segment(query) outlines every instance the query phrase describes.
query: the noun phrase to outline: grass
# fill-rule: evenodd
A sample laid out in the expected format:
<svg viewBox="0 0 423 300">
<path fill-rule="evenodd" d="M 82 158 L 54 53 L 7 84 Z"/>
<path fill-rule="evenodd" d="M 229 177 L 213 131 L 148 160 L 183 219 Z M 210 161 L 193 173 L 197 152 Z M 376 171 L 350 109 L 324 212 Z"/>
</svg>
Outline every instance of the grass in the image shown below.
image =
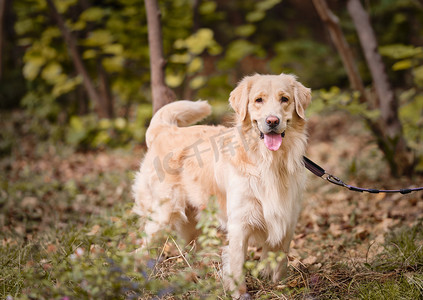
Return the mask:
<svg viewBox="0 0 423 300">
<path fill-rule="evenodd" d="M 138 219 L 131 213 L 132 203 L 130 188 L 133 172 L 137 167 L 141 151 L 133 148 L 80 153 L 63 144 L 33 140 L 24 134 L 15 136 L 4 148 L 6 152 L 0 159 L 0 299 L 230 299 L 230 295 L 224 292 L 220 276 L 221 271 L 220 250 L 222 243 L 214 206 L 210 206 L 199 223 L 202 234 L 197 243 L 182 247 L 180 241 L 171 233 L 156 249 L 135 256 L 132 252 L 139 247 L 143 233 L 139 230 Z M 423 220 L 414 222 L 414 226 L 398 225 L 385 236 L 377 254 L 368 259 L 356 259 L 345 255 L 350 249 L 370 243 L 371 229 L 364 235 L 356 234 L 358 225 L 363 222 L 361 198 L 347 198 L 358 206 L 345 224 L 345 233 L 330 232 L 330 224 L 339 222 L 338 217 L 321 215 L 316 216 L 316 239 L 308 242 L 307 238 L 294 240 L 305 244 L 293 248 L 302 250 L 291 264 L 288 278 L 275 284 L 260 278 L 258 270 L 262 267 L 256 256 L 260 249 L 250 250 L 250 261 L 246 264 L 248 288 L 253 299 L 423 299 Z M 316 263 L 305 263 L 306 250 L 320 252 Z M 333 190 L 325 190 L 325 197 L 334 197 Z M 366 257 L 366 252 L 361 250 L 362 257 Z M 298 225 L 307 229 L 307 224 Z"/>
</svg>

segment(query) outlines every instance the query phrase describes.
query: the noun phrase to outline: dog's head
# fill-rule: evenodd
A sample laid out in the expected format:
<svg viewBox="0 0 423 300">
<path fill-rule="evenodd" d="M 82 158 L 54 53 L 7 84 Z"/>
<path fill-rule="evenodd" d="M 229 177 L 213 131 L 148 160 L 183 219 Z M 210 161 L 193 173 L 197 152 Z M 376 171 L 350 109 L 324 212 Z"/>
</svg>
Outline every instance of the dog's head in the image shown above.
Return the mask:
<svg viewBox="0 0 423 300">
<path fill-rule="evenodd" d="M 245 77 L 231 93 L 229 100 L 230 104 L 237 114 L 238 123 L 245 125 L 249 124 L 257 129 L 260 136 L 269 150 L 275 151 L 280 148 L 284 135 L 289 133 L 289 129 L 293 127 L 294 123 L 304 123 L 305 117 L 305 110 L 311 101 L 311 91 L 296 80 L 295 76 L 286 74 L 274 75 L 257 75 Z"/>
</svg>

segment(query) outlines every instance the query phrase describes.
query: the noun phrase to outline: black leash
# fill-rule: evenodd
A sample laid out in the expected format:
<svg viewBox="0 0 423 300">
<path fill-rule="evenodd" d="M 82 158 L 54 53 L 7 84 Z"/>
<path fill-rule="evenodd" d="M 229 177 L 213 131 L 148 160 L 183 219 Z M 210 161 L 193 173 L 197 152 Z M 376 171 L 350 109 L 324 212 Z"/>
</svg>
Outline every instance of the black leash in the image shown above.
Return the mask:
<svg viewBox="0 0 423 300">
<path fill-rule="evenodd" d="M 388 190 L 368 189 L 357 187 L 352 186 L 345 183 L 337 177 L 328 173 L 321 167 L 309 159 L 307 157 L 303 156 L 305 167 L 315 175 L 324 179 L 332 183 L 346 188 L 350 190 L 358 192 L 379 193 L 396 193 L 407 194 L 412 192 L 419 191 L 423 190 L 423 187 L 403 189 L 393 190 Z"/>
</svg>

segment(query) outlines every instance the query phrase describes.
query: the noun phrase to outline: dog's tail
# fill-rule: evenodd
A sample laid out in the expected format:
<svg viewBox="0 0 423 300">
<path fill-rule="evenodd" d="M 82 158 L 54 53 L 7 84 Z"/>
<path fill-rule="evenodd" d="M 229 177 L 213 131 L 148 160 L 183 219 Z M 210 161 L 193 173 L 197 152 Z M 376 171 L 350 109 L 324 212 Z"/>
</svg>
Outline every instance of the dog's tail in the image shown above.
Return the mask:
<svg viewBox="0 0 423 300">
<path fill-rule="evenodd" d="M 146 139 L 147 147 L 150 147 L 158 131 L 154 129 L 156 129 L 163 125 L 168 126 L 173 126 L 184 127 L 195 123 L 203 119 L 208 116 L 211 112 L 211 106 L 205 101 L 196 101 L 196 102 L 185 100 L 181 100 L 166 105 L 157 111 L 150 123 L 150 125 L 146 133 Z"/>
</svg>

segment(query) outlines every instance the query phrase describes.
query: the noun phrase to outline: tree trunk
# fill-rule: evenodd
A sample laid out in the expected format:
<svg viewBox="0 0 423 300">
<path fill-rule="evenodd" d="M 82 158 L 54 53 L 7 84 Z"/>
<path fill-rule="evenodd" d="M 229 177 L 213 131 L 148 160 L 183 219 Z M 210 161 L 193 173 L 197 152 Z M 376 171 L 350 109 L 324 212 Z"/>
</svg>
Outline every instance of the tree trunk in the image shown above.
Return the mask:
<svg viewBox="0 0 423 300">
<path fill-rule="evenodd" d="M 320 17 L 327 27 L 330 33 L 332 39 L 341 57 L 349 78 L 352 88 L 360 92 L 360 102 L 367 103 L 370 108 L 380 109 L 382 117 L 380 121 L 375 121 L 365 118 L 365 121 L 376 138 L 379 148 L 383 153 L 393 175 L 408 175 L 412 173 L 414 166 L 413 155 L 407 148 L 402 133 L 402 127 L 398 117 L 398 103 L 390 86 L 387 77 L 381 58 L 377 50 L 377 42 L 367 14 L 361 5 L 360 0 L 348 0 L 347 6 L 357 30 L 367 63 L 371 71 L 377 96 L 379 101 L 374 105 L 366 94 L 351 51 L 342 32 L 338 19 L 328 7 L 326 0 L 313 0 L 313 3 Z"/>
<path fill-rule="evenodd" d="M 193 5 L 193 32 L 195 32 L 199 30 L 200 26 L 200 16 L 199 9 L 201 2 L 201 0 L 194 0 Z"/>
<path fill-rule="evenodd" d="M 157 0 L 145 0 L 145 4 L 147 16 L 148 34 L 150 60 L 151 80 L 151 84 L 153 108 L 153 113 L 154 113 L 163 106 L 175 100 L 176 97 L 172 90 L 165 84 L 165 71 L 166 62 L 164 58 L 163 52 L 162 35 L 160 21 L 160 16 L 161 16 Z"/>
<path fill-rule="evenodd" d="M 75 93 L 76 97 L 76 102 L 78 109 L 78 114 L 82 116 L 87 114 L 89 110 L 88 107 L 88 100 L 86 96 L 86 91 L 85 91 L 83 86 L 77 86 L 76 89 Z"/>
<path fill-rule="evenodd" d="M 6 4 L 6 0 L 0 0 L 0 81 L 3 77 L 4 63 L 4 49 L 5 37 L 4 39 L 5 32 L 4 28 L 5 22 L 4 23 L 5 16 Z"/>
<path fill-rule="evenodd" d="M 114 113 L 113 104 L 113 99 L 112 94 L 110 90 L 110 86 L 106 71 L 104 69 L 101 58 L 99 58 L 97 62 L 98 78 L 100 97 L 103 99 L 106 112 L 110 117 L 113 117 Z"/>
<path fill-rule="evenodd" d="M 67 27 L 63 18 L 59 13 L 56 8 L 52 0 L 47 0 L 47 3 L 60 29 L 65 40 L 66 45 L 77 72 L 83 79 L 83 83 L 86 90 L 90 99 L 94 101 L 98 115 L 102 118 L 111 118 L 112 116 L 108 110 L 105 101 L 98 93 L 95 88 L 94 84 L 89 75 L 83 63 L 83 61 L 79 53 L 76 40 Z"/>
<path fill-rule="evenodd" d="M 330 34 L 332 40 L 335 46 L 341 57 L 343 64 L 345 68 L 352 88 L 361 93 L 360 102 L 367 102 L 364 86 L 361 77 L 359 73 L 351 50 L 346 40 L 339 24 L 339 20 L 336 15 L 334 15 L 327 5 L 326 0 L 313 0 L 313 3 L 320 17 L 325 24 Z"/>
<path fill-rule="evenodd" d="M 402 125 L 399 119 L 398 110 L 398 101 L 390 84 L 388 78 L 381 56 L 378 50 L 377 40 L 368 14 L 359 0 L 348 0 L 347 4 L 347 8 L 355 26 L 365 57 L 373 79 L 373 84 L 378 100 L 378 107 L 381 113 L 381 128 L 383 128 L 384 139 L 386 149 L 384 151 L 391 166 L 391 170 L 393 174 L 404 175 L 408 175 L 412 173 L 414 165 L 414 158 L 412 152 L 407 147 L 403 134 Z"/>
<path fill-rule="evenodd" d="M 381 56 L 378 51 L 378 46 L 376 38 L 367 13 L 361 4 L 359 0 L 348 0 L 347 4 L 347 8 L 355 26 L 365 57 L 372 76 L 374 86 L 378 100 L 378 106 L 380 107 L 381 115 L 383 122 L 387 127 L 385 129 L 388 136 L 392 138 L 398 136 L 401 132 L 401 125 L 398 116 L 398 102 L 390 85 Z"/>
</svg>

